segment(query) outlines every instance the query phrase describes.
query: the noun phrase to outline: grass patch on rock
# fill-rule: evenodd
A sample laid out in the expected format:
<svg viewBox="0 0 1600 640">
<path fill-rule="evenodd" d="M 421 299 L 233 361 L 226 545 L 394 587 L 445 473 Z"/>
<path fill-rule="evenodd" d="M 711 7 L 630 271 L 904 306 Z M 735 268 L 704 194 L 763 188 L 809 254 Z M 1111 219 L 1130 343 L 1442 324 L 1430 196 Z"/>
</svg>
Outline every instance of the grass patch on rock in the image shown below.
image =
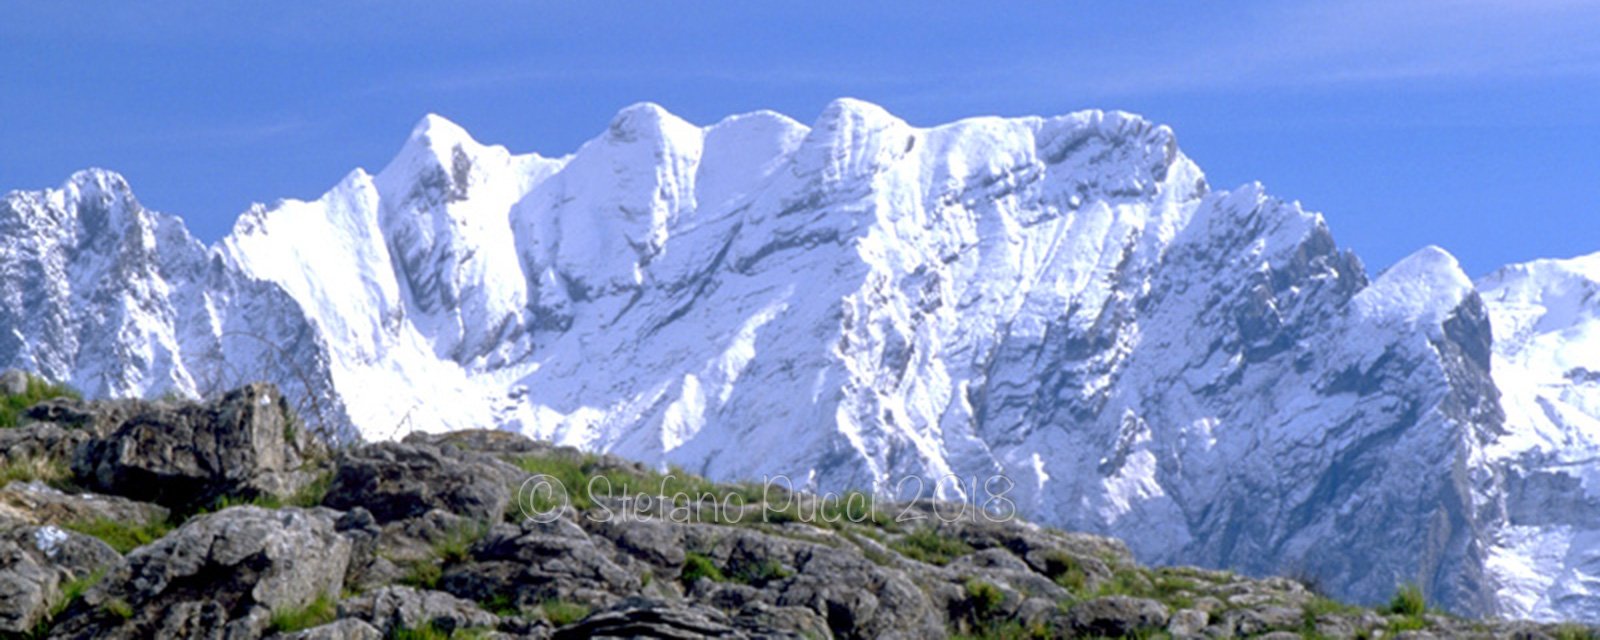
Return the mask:
<svg viewBox="0 0 1600 640">
<path fill-rule="evenodd" d="M 975 549 L 960 539 L 941 535 L 932 528 L 922 528 L 903 535 L 891 541 L 889 546 L 905 557 L 922 562 L 942 566 L 948 564 L 956 558 L 972 553 Z"/>
<path fill-rule="evenodd" d="M 23 416 L 28 409 L 41 402 L 52 399 L 64 397 L 76 399 L 81 399 L 81 394 L 67 385 L 59 384 L 29 374 L 25 391 L 19 394 L 6 394 L 0 397 L 0 428 L 13 428 L 21 425 Z"/>
<path fill-rule="evenodd" d="M 687 586 L 702 578 L 717 582 L 726 582 L 727 578 L 710 557 L 700 553 L 690 552 L 685 555 L 685 561 L 680 576 L 681 582 Z"/>
<path fill-rule="evenodd" d="M 1419 616 L 1427 611 L 1426 599 L 1421 589 L 1418 585 L 1408 583 L 1400 586 L 1388 605 L 1387 610 L 1391 613 L 1409 616 Z"/>
<path fill-rule="evenodd" d="M 401 626 L 394 627 L 386 636 L 386 640 L 478 640 L 490 636 L 487 630 L 471 628 L 467 629 L 459 629 L 449 632 L 443 630 L 430 622 L 416 628 Z"/>
<path fill-rule="evenodd" d="M 171 530 L 171 525 L 165 521 L 156 521 L 141 523 L 125 522 L 102 517 L 64 523 L 62 528 L 98 538 L 109 545 L 119 553 L 125 555 L 131 551 L 159 539 Z"/>
<path fill-rule="evenodd" d="M 477 522 L 466 522 L 452 528 L 442 537 L 431 544 L 430 548 L 434 556 L 447 564 L 454 564 L 464 562 L 471 559 L 471 548 L 489 532 L 489 525 Z"/>
<path fill-rule="evenodd" d="M 105 602 L 101 606 L 101 610 L 108 615 L 119 619 L 126 620 L 131 618 L 133 614 L 133 609 L 129 603 L 119 598 L 115 598 Z"/>
<path fill-rule="evenodd" d="M 1592 628 L 1573 623 L 1567 623 L 1558 626 L 1552 633 L 1553 637 L 1557 640 L 1600 640 L 1600 629 Z"/>
<path fill-rule="evenodd" d="M 295 492 L 285 503 L 289 506 L 311 508 L 320 506 L 331 488 L 334 476 L 333 472 L 329 470 L 318 474 L 314 479 Z"/>
<path fill-rule="evenodd" d="M 1043 623 L 1026 625 L 1019 621 L 1012 620 L 979 625 L 964 631 L 952 631 L 948 637 L 952 640 L 1043 640 L 1062 636 Z"/>
<path fill-rule="evenodd" d="M 590 608 L 582 604 L 551 600 L 541 604 L 539 608 L 544 618 L 552 624 L 558 627 L 574 623 L 588 616 L 590 612 Z"/>
<path fill-rule="evenodd" d="M 405 565 L 406 573 L 400 580 L 401 584 L 421 589 L 432 590 L 436 588 L 443 574 L 443 567 L 438 563 L 430 559 L 411 561 Z"/>
<path fill-rule="evenodd" d="M 73 475 L 69 466 L 65 461 L 49 456 L 20 456 L 16 458 L 9 458 L 0 464 L 0 487 L 15 481 L 20 482 L 30 482 L 37 481 L 57 488 L 70 489 Z"/>
<path fill-rule="evenodd" d="M 1060 550 L 1056 550 L 1047 553 L 1044 557 L 1043 573 L 1055 583 L 1074 595 L 1081 595 L 1086 591 L 1088 584 L 1088 577 L 1079 560 L 1070 554 Z"/>
<path fill-rule="evenodd" d="M 270 624 L 271 631 L 280 633 L 287 633 L 319 626 L 333 621 L 338 613 L 334 599 L 325 594 L 319 594 L 313 601 L 303 606 L 290 608 L 272 613 Z"/>
<path fill-rule="evenodd" d="M 970 612 L 976 620 L 987 620 L 997 617 L 1001 612 L 1001 607 L 1005 598 L 1003 591 L 994 584 L 973 578 L 967 581 L 964 586 L 967 597 L 966 601 Z"/>
<path fill-rule="evenodd" d="M 515 464 L 525 472 L 548 479 L 549 492 L 542 489 L 531 494 L 531 505 L 536 512 L 542 513 L 567 503 L 578 511 L 585 511 L 593 507 L 597 501 L 650 496 L 670 505 L 680 505 L 708 500 L 719 501 L 734 495 L 740 500 L 735 504 L 755 504 L 760 502 L 760 492 L 740 485 L 721 486 L 677 468 L 664 472 L 646 471 L 608 464 L 604 456 L 585 454 L 530 456 L 516 459 Z"/>
<path fill-rule="evenodd" d="M 793 573 L 787 569 L 776 559 L 768 558 L 756 562 L 748 563 L 732 573 L 729 577 L 736 582 L 759 586 L 791 577 Z"/>
</svg>

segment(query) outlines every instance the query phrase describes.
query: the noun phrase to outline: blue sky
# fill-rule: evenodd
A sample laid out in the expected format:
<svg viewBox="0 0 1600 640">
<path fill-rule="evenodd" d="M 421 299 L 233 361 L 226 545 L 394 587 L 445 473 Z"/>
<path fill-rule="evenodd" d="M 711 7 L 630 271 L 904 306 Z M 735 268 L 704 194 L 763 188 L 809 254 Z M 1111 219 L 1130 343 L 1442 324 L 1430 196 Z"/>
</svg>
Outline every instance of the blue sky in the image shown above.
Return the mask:
<svg viewBox="0 0 1600 640">
<path fill-rule="evenodd" d="M 807 123 L 835 96 L 866 98 L 921 126 L 977 115 L 1058 114 L 1085 108 L 1125 109 L 1175 127 L 1181 145 L 1221 188 L 1259 179 L 1275 194 L 1326 214 L 1339 242 L 1360 252 L 1373 272 L 1430 242 L 1452 250 L 1474 277 L 1508 262 L 1600 252 L 1600 3 L 1556 0 L 1354 0 L 1335 2 L 900 3 L 622 3 L 368 2 L 180 3 L 0 2 L 0 189 L 55 187 L 76 169 L 97 165 L 124 173 L 148 207 L 183 216 L 200 238 L 216 241 L 251 202 L 316 197 L 354 167 L 381 168 L 424 112 L 436 112 L 462 124 L 481 141 L 549 155 L 563 155 L 602 131 L 618 108 L 651 100 L 694 122 L 708 124 L 732 113 L 770 107 Z"/>
</svg>

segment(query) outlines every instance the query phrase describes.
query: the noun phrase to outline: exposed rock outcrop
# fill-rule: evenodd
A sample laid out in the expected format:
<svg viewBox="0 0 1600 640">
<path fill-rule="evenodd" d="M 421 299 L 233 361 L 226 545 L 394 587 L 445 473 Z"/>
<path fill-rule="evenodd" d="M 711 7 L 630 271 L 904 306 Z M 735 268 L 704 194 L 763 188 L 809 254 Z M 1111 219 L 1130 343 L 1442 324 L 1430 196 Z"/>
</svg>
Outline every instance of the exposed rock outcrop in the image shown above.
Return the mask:
<svg viewBox="0 0 1600 640">
<path fill-rule="evenodd" d="M 1139 567 L 1124 544 L 1112 539 L 1059 531 L 950 502 L 838 502 L 814 495 L 723 484 L 495 432 L 461 432 L 392 443 L 346 446 L 318 469 L 326 495 L 296 494 L 313 507 L 281 506 L 272 478 L 295 473 L 312 445 L 296 443 L 277 409 L 256 415 L 242 405 L 272 408 L 272 389 L 252 386 L 205 404 L 163 403 L 134 407 L 122 424 L 79 445 L 79 459 L 102 460 L 56 482 L 88 484 L 137 478 L 192 482 L 182 495 L 169 488 L 110 486 L 110 490 L 192 507 L 206 495 L 253 502 L 194 514 L 120 497 L 64 491 L 35 480 L 0 487 L 0 633 L 55 638 L 169 638 L 319 640 L 415 635 L 509 639 L 612 637 L 699 638 L 941 638 L 956 634 L 1002 637 L 1287 637 L 1312 632 L 1337 639 L 1407 630 L 1443 636 L 1541 638 L 1579 631 L 1517 622 L 1471 621 L 1439 615 L 1420 605 L 1378 611 L 1338 604 L 1287 578 L 1253 579 L 1205 569 Z M 559 480 L 575 492 L 558 499 L 529 488 Z M 205 437 L 247 448 L 226 454 L 194 444 Z M 73 527 L 130 547 L 126 555 Z M 151 541 L 131 534 L 164 531 L 163 518 L 174 528 Z M 175 434 L 155 434 L 160 423 L 177 425 Z"/>
<path fill-rule="evenodd" d="M 71 609 L 52 635 L 76 638 L 202 638 L 217 637 L 240 638 L 262 637 L 270 628 L 274 614 L 310 606 L 320 598 L 332 601 L 341 597 L 351 544 L 335 531 L 334 512 L 296 509 L 269 510 L 245 505 L 198 517 L 160 540 L 131 552 L 125 565 L 110 573 Z"/>
<path fill-rule="evenodd" d="M 300 425 L 276 387 L 257 383 L 230 392 L 214 403 L 147 403 L 106 436 L 93 438 L 77 449 L 72 469 L 88 488 L 183 509 L 201 508 L 225 496 L 269 496 L 286 498 L 315 479 L 306 467 L 309 458 L 322 448 L 308 429 Z"/>
</svg>

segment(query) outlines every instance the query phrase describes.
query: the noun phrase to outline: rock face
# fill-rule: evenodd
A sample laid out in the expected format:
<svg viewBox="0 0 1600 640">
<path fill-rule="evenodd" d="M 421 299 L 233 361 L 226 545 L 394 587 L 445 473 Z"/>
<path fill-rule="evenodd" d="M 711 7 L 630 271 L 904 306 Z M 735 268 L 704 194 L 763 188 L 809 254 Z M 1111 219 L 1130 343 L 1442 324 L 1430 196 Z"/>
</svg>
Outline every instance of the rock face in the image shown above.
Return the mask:
<svg viewBox="0 0 1600 640">
<path fill-rule="evenodd" d="M 561 629 L 552 637 L 563 639 L 596 638 L 632 638 L 639 637 L 662 638 L 735 638 L 745 635 L 737 632 L 725 615 L 715 610 L 701 607 L 675 605 L 665 602 L 641 598 L 630 598 L 590 616 L 578 624 Z"/>
<path fill-rule="evenodd" d="M 333 639 L 446 635 L 503 638 L 942 638 L 952 634 L 1088 637 L 1171 633 L 1177 637 L 1269 636 L 1314 628 L 1332 637 L 1369 636 L 1392 629 L 1419 628 L 1444 636 L 1543 637 L 1563 630 L 1529 623 L 1477 622 L 1417 612 L 1379 613 L 1331 603 L 1287 578 L 1259 580 L 1195 568 L 1146 569 L 1135 563 L 1127 547 L 1114 539 L 1064 532 L 948 502 L 856 504 L 854 510 L 814 495 L 727 485 L 492 431 L 408 437 L 407 442 L 344 446 L 338 454 L 309 460 L 327 494 L 295 499 L 321 507 L 238 505 L 193 515 L 119 497 L 66 492 L 35 482 L 14 482 L 0 491 L 0 633 L 54 638 Z M 144 452 L 153 438 L 144 416 L 186 416 L 175 443 L 193 443 L 200 433 L 224 442 L 252 442 L 273 421 L 242 409 L 277 397 L 269 388 L 251 386 L 204 405 L 124 403 L 129 419 L 81 447 Z M 257 453 L 250 473 L 192 474 L 193 494 L 243 498 L 273 456 Z M 601 477 L 618 490 L 544 504 L 528 496 L 528 479 L 560 479 L 581 487 Z M 165 517 L 175 528 L 122 554 L 75 527 L 127 543 L 134 527 Z M 93 478 L 81 475 L 54 481 L 85 484 Z M 267 431 L 283 447 L 282 431 Z"/>
<path fill-rule="evenodd" d="M 170 511 L 158 505 L 134 501 L 119 497 L 85 493 L 69 493 L 35 481 L 26 483 L 14 482 L 0 489 L 0 520 L 45 525 L 65 525 L 76 522 L 103 520 L 134 525 L 167 521 Z"/>
<path fill-rule="evenodd" d="M 1073 630 L 1085 636 L 1096 637 L 1131 637 L 1141 633 L 1148 633 L 1165 628 L 1169 619 L 1168 609 L 1158 601 L 1124 596 L 1107 596 L 1079 603 L 1071 608 L 1068 615 Z"/>
<path fill-rule="evenodd" d="M 335 532 L 332 513 L 294 509 L 271 511 L 245 506 L 201 516 L 153 544 L 139 548 L 128 556 L 126 565 L 107 575 L 104 581 L 92 588 L 51 634 L 66 637 L 97 638 L 115 637 L 228 638 L 260 637 L 270 628 L 272 613 L 309 605 L 319 597 L 334 599 L 340 596 L 351 544 Z"/>
<path fill-rule="evenodd" d="M 306 428 L 299 426 L 286 401 L 272 385 L 254 384 L 230 392 L 214 404 L 154 404 L 127 419 L 112 434 L 90 440 L 77 449 L 73 464 L 75 473 L 94 489 L 178 508 L 204 507 L 222 496 L 288 496 L 313 479 L 304 469 L 306 458 L 320 446 Z"/>
<path fill-rule="evenodd" d="M 474 602 L 460 599 L 443 592 L 420 590 L 402 586 L 398 587 L 384 587 L 374 592 L 348 599 L 339 604 L 339 615 L 364 621 L 385 634 L 392 634 L 401 629 L 416 629 L 431 627 L 448 634 L 459 630 L 491 628 L 499 623 L 498 617 L 482 609 Z"/>
<path fill-rule="evenodd" d="M 697 127 L 647 103 L 619 112 L 605 132 L 566 158 L 549 159 L 482 145 L 445 119 L 426 117 L 382 172 L 354 171 L 320 199 L 254 207 L 217 246 L 200 246 L 176 219 L 143 210 L 122 178 L 98 169 L 74 175 L 60 190 L 10 193 L 0 205 L 0 362 L 73 382 L 92 395 L 209 394 L 255 376 L 277 381 L 311 421 L 342 434 L 388 441 L 410 432 L 491 426 L 730 480 L 782 474 L 820 488 L 1009 503 L 1045 523 L 1123 537 L 1142 560 L 1311 575 L 1332 592 L 1372 604 L 1412 581 L 1455 611 L 1600 618 L 1600 593 L 1590 585 L 1600 501 L 1570 497 L 1592 428 L 1593 363 L 1545 356 L 1545 340 L 1501 342 L 1519 305 L 1555 309 L 1526 330 L 1570 337 L 1588 316 L 1561 313 L 1577 278 L 1535 276 L 1530 296 L 1485 296 L 1501 279 L 1474 286 L 1445 251 L 1427 247 L 1372 278 L 1354 254 L 1340 250 L 1323 218 L 1253 185 L 1214 191 L 1168 129 L 1125 113 L 1088 111 L 1055 118 L 977 119 L 917 129 L 870 104 L 839 99 L 809 126 L 766 111 Z M 1012 483 L 998 497 L 981 484 L 1000 474 Z M 1537 551 L 1555 543 L 1571 550 L 1558 562 Z"/>
<path fill-rule="evenodd" d="M 511 500 L 510 488 L 517 486 L 526 474 L 500 460 L 474 452 L 464 452 L 453 447 L 442 449 L 429 444 L 390 443 L 364 445 L 340 452 L 335 476 L 325 502 L 328 506 L 339 509 L 365 507 L 381 522 L 421 516 L 433 509 L 440 509 L 479 521 L 495 522 L 504 515 Z"/>
<path fill-rule="evenodd" d="M 41 623 L 48 623 L 51 609 L 62 603 L 61 589 L 69 582 L 88 579 L 95 574 L 112 569 L 122 562 L 121 556 L 103 542 L 85 535 L 63 530 L 53 525 L 19 527 L 7 522 L 4 532 L 0 534 L 0 634 L 24 634 L 34 632 Z"/>
</svg>

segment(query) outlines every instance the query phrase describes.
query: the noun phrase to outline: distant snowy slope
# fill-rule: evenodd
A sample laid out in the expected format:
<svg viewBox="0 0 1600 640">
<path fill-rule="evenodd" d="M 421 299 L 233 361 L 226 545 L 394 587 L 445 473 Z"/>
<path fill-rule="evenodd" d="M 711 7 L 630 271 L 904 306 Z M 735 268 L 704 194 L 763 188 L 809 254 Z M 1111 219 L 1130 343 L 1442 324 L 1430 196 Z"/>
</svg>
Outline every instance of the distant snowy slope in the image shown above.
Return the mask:
<svg viewBox="0 0 1600 640">
<path fill-rule="evenodd" d="M 144 211 L 114 173 L 84 172 L 59 191 L 8 194 L 1 209 L 0 364 L 31 368 L 103 395 L 205 393 L 221 382 L 272 376 L 332 423 L 375 440 L 419 431 L 493 426 L 730 479 L 782 474 L 810 487 L 1009 501 L 1039 521 L 1122 536 L 1143 559 L 1312 576 L 1333 593 L 1375 603 L 1401 582 L 1420 581 L 1431 599 L 1460 611 L 1600 619 L 1600 504 L 1590 497 L 1599 410 L 1594 258 L 1511 267 L 1475 286 L 1445 250 L 1426 247 L 1371 279 L 1355 255 L 1339 249 L 1323 217 L 1268 195 L 1260 184 L 1214 191 L 1168 129 L 1127 113 L 1088 111 L 1052 118 L 976 118 L 931 128 L 912 127 L 871 103 L 835 100 L 809 125 L 766 111 L 697 126 L 648 103 L 629 107 L 571 156 L 553 159 L 482 145 L 444 118 L 425 116 L 392 162 L 375 175 L 357 169 L 319 199 L 255 206 L 216 247 L 200 246 L 175 219 Z M 1016 486 L 983 484 L 1001 474 Z"/>
<path fill-rule="evenodd" d="M 143 209 L 121 176 L 97 169 L 76 173 L 59 189 L 40 192 L 10 192 L 0 204 L 0 362 L 68 382 L 94 396 L 150 396 L 217 392 L 250 380 L 271 379 L 301 401 L 301 409 L 337 433 L 350 425 L 335 394 L 322 353 L 323 337 L 306 323 L 298 303 L 276 285 L 252 279 L 225 268 L 203 245 L 190 236 L 180 220 Z"/>
<path fill-rule="evenodd" d="M 1567 260 L 1542 260 L 1503 268 L 1477 283 L 1491 308 L 1495 337 L 1494 374 L 1512 431 L 1497 442 L 1492 454 L 1509 469 L 1507 490 L 1510 512 L 1489 564 L 1503 584 L 1510 614 L 1600 620 L 1600 254 Z"/>
</svg>

